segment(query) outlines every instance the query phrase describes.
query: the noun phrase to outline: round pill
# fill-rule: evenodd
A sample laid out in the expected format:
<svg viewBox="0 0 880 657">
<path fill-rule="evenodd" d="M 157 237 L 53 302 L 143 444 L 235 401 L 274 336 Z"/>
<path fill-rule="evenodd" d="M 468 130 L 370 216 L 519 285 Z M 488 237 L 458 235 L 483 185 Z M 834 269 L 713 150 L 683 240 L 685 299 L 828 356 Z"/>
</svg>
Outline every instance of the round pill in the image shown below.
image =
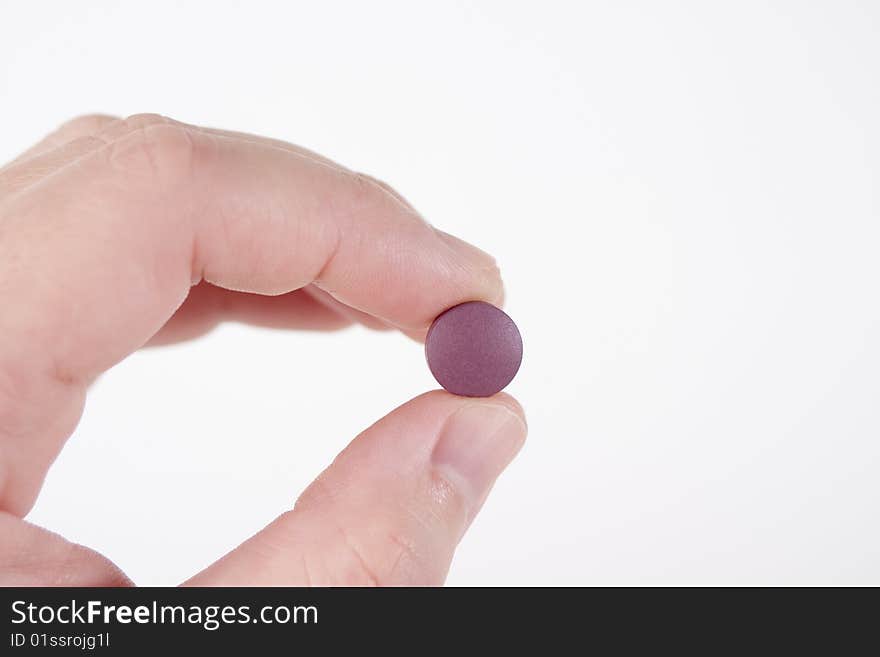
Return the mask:
<svg viewBox="0 0 880 657">
<path fill-rule="evenodd" d="M 453 394 L 474 397 L 484 397 L 494 395 L 508 385 L 519 369 L 522 358 L 522 340 L 517 327 L 508 315 L 493 305 L 479 301 L 470 301 L 453 307 L 440 314 L 433 322 L 426 336 L 425 351 L 430 370 L 441 386 Z"/>
</svg>

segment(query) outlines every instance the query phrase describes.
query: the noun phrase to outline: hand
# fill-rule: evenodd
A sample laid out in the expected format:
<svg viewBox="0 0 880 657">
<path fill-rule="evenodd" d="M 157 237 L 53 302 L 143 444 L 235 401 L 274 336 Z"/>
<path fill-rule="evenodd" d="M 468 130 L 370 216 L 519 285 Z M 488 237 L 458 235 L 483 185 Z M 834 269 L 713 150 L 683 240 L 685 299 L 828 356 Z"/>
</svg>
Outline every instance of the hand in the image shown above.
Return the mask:
<svg viewBox="0 0 880 657">
<path fill-rule="evenodd" d="M 485 253 L 426 224 L 400 196 L 383 183 L 348 170 L 298 146 L 254 136 L 190 126 L 151 114 L 122 120 L 97 115 L 73 120 L 0 171 L 0 585 L 126 585 L 131 583 L 107 558 L 23 520 L 36 498 L 47 469 L 79 420 L 90 381 L 142 345 L 193 338 L 226 318 L 281 328 L 336 329 L 356 320 L 375 328 L 392 327 L 421 340 L 433 318 L 447 307 L 472 298 L 501 304 L 502 284 L 494 261 Z M 409 401 L 361 433 L 300 497 L 293 509 L 186 583 L 198 585 L 306 585 L 435 584 L 443 582 L 456 546 L 498 476 L 519 449 L 527 433 L 521 408 L 509 395 L 470 400 L 434 390 Z"/>
</svg>

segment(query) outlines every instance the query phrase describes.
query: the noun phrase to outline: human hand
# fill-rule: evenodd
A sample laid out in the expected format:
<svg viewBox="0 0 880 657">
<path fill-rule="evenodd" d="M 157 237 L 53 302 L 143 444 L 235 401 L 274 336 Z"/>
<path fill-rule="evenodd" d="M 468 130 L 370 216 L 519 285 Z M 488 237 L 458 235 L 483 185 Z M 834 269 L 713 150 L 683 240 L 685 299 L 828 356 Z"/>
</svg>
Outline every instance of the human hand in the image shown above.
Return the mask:
<svg viewBox="0 0 880 657">
<path fill-rule="evenodd" d="M 498 271 L 489 255 L 426 224 L 403 198 L 379 181 L 357 174 L 297 146 L 260 137 L 189 126 L 156 115 L 139 115 L 123 120 L 96 115 L 73 120 L 0 171 L 0 585 L 127 585 L 131 583 L 107 558 L 23 520 L 37 496 L 48 468 L 80 418 L 88 386 L 99 374 L 144 345 L 189 339 L 228 319 L 281 328 L 335 329 L 356 321 L 375 328 L 393 328 L 421 340 L 433 318 L 447 307 L 475 298 L 500 305 L 503 293 Z M 442 584 L 456 546 L 498 476 L 520 448 L 527 432 L 521 407 L 508 395 L 473 400 L 434 390 L 409 401 L 361 433 L 300 497 L 293 509 L 186 583 L 196 585 L 378 585 Z"/>
</svg>

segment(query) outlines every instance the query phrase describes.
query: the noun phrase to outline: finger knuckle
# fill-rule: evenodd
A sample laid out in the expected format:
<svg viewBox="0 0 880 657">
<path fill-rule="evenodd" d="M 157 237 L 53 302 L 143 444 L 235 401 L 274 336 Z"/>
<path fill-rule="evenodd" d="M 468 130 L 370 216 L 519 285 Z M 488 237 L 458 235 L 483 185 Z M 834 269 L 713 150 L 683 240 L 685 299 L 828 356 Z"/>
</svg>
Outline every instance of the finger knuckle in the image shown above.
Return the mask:
<svg viewBox="0 0 880 657">
<path fill-rule="evenodd" d="M 178 183 L 188 177 L 192 170 L 195 153 L 195 142 L 189 130 L 183 126 L 163 123 L 140 126 L 123 138 L 112 143 L 110 149 L 110 158 L 113 165 L 127 174 L 147 178 L 152 182 L 169 183 Z"/>
<path fill-rule="evenodd" d="M 328 480 L 328 476 L 327 471 L 323 472 L 300 494 L 295 503 L 294 509 L 298 511 L 308 511 L 322 505 L 329 505 L 336 499 L 337 495 L 331 486 Z"/>
<path fill-rule="evenodd" d="M 402 532 L 391 529 L 385 533 L 385 540 L 388 555 L 383 576 L 381 581 L 390 584 L 413 583 L 422 583 L 431 569 L 427 559 L 407 532 Z"/>
<path fill-rule="evenodd" d="M 361 586 L 381 586 L 410 582 L 417 578 L 415 574 L 422 571 L 422 559 L 414 541 L 410 537 L 408 533 L 395 526 L 377 527 L 371 532 L 372 536 L 355 537 L 348 531 L 342 531 L 343 544 L 347 554 L 346 565 L 342 570 L 343 579 L 348 583 Z"/>
<path fill-rule="evenodd" d="M 77 116 L 66 121 L 59 126 L 58 130 L 58 134 L 75 136 L 90 135 L 96 133 L 100 130 L 107 124 L 115 120 L 114 117 L 96 113 L 91 113 Z"/>
<path fill-rule="evenodd" d="M 426 497 L 430 500 L 422 519 L 424 524 L 438 525 L 450 537 L 456 535 L 460 528 L 465 526 L 469 510 L 469 506 L 463 492 L 441 471 L 434 469 L 431 473 L 427 485 L 428 489 Z"/>
</svg>

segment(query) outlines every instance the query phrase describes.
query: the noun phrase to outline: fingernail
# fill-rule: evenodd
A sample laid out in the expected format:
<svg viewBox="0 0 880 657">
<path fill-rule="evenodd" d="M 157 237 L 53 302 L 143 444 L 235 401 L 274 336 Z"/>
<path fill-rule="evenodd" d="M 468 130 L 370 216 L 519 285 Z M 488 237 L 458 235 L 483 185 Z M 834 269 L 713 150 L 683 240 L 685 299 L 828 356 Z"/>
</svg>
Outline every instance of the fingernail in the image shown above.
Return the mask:
<svg viewBox="0 0 880 657">
<path fill-rule="evenodd" d="M 517 453 L 525 440 L 527 429 L 522 419 L 505 405 L 493 403 L 473 403 L 463 407 L 449 417 L 432 454 L 432 463 L 440 472 L 449 478 L 451 483 L 459 488 L 474 513 L 496 479 Z"/>
<path fill-rule="evenodd" d="M 439 237 L 461 258 L 474 266 L 481 268 L 493 269 L 496 268 L 496 263 L 493 257 L 484 251 L 469 243 L 439 229 L 435 229 Z"/>
<path fill-rule="evenodd" d="M 482 274 L 487 286 L 488 301 L 499 306 L 503 303 L 504 293 L 500 272 L 497 264 L 494 258 L 486 252 L 467 242 L 441 230 L 435 229 L 438 236 L 455 254 L 463 262 L 473 271 Z"/>
</svg>

